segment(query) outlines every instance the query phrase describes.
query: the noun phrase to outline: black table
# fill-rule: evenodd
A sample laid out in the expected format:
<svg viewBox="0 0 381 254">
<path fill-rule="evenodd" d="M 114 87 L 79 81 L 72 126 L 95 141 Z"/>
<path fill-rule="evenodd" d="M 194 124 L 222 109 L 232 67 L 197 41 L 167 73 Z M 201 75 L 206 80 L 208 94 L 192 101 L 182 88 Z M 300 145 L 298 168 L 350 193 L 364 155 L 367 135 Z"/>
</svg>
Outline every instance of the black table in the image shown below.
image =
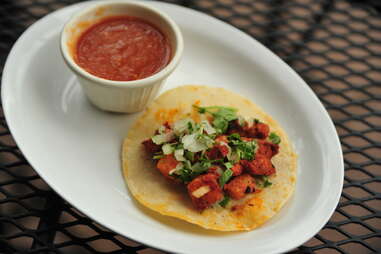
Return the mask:
<svg viewBox="0 0 381 254">
<path fill-rule="evenodd" d="M 366 253 L 381 252 L 381 15 L 381 1 L 377 0 L 362 1 L 348 0 L 253 0 L 173 0 L 168 2 L 185 6 L 210 14 L 235 26 L 256 38 L 283 59 L 303 77 L 324 104 L 333 119 L 340 137 L 345 159 L 345 180 L 343 193 L 336 211 L 322 231 L 302 246 L 292 251 L 296 253 Z M 67 203 L 51 190 L 28 164 L 12 138 L 1 110 L 0 133 L 0 253 L 162 253 L 111 232 L 94 222 Z M 76 0 L 0 0 L 0 71 L 14 42 L 28 26 L 45 15 L 55 10 L 80 1 Z"/>
</svg>

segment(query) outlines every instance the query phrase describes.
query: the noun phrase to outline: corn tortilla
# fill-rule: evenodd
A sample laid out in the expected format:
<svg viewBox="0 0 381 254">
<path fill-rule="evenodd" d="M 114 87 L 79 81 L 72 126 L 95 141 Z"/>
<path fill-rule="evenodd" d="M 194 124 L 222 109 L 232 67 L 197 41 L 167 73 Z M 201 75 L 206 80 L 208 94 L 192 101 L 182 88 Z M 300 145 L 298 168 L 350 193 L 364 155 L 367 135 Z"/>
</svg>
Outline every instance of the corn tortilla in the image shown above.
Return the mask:
<svg viewBox="0 0 381 254">
<path fill-rule="evenodd" d="M 275 215 L 290 197 L 295 187 L 297 158 L 289 139 L 278 123 L 249 100 L 237 94 L 222 88 L 216 88 L 204 86 L 188 85 L 172 89 L 164 93 L 151 103 L 130 129 L 123 143 L 122 152 L 122 159 L 124 176 L 131 193 L 141 204 L 161 214 L 178 218 L 205 228 L 221 231 L 230 231 L 251 230 L 261 225 Z M 270 177 L 272 183 L 270 187 L 264 188 L 261 192 L 248 194 L 244 199 L 231 201 L 226 209 L 217 205 L 200 212 L 193 207 L 190 199 L 187 194 L 185 186 L 173 183 L 164 178 L 156 168 L 154 163 L 141 144 L 143 140 L 153 136 L 156 129 L 166 121 L 173 122 L 191 116 L 195 121 L 199 117 L 192 107 L 194 103 L 204 106 L 230 106 L 238 109 L 238 114 L 247 117 L 254 117 L 269 125 L 271 131 L 275 131 L 281 137 L 280 152 L 271 159 L 276 168 L 276 174 Z"/>
</svg>

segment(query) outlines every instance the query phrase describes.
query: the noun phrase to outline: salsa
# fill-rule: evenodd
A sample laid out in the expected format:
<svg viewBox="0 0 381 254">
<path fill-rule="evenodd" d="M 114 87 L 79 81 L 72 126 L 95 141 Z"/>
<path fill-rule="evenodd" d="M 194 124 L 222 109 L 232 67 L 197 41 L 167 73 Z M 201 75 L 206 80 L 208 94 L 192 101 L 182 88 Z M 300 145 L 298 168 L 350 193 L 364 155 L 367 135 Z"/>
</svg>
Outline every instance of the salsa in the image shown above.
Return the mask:
<svg viewBox="0 0 381 254">
<path fill-rule="evenodd" d="M 172 123 L 166 122 L 156 130 L 155 135 L 142 142 L 146 151 L 156 163 L 157 170 L 170 181 L 185 184 L 190 199 L 196 209 L 201 211 L 216 204 L 226 208 L 230 200 L 240 200 L 248 194 L 258 192 L 272 185 L 271 179 L 276 173 L 276 169 L 271 160 L 279 153 L 281 138 L 274 132 L 270 132 L 270 128 L 266 123 L 254 118 L 245 118 L 237 114 L 237 109 L 228 107 L 215 106 L 201 107 L 194 105 L 194 109 L 200 116 L 200 121 L 196 121 L 191 118 L 184 118 Z"/>
<path fill-rule="evenodd" d="M 79 38 L 76 45 L 76 50 L 75 59 L 77 64 L 93 75 L 109 80 L 120 81 L 131 81 L 145 78 L 158 72 L 166 66 L 170 60 L 171 54 L 171 49 L 167 38 L 158 28 L 146 21 L 140 18 L 129 16 L 115 16 L 104 19 L 87 29 Z"/>
</svg>

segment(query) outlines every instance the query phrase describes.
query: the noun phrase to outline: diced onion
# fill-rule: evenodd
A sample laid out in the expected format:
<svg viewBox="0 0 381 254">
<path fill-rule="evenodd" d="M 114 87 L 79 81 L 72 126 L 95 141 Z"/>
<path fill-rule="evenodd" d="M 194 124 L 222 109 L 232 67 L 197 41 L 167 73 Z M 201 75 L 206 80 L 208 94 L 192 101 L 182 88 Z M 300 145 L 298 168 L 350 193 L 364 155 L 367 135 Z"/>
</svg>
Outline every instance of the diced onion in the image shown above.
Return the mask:
<svg viewBox="0 0 381 254">
<path fill-rule="evenodd" d="M 169 171 L 169 175 L 173 175 L 173 174 L 177 172 L 175 171 L 178 171 L 182 169 L 183 169 L 184 166 L 183 163 L 178 163 L 176 167 L 173 169 Z"/>
<path fill-rule="evenodd" d="M 197 198 L 199 198 L 203 196 L 211 190 L 209 186 L 208 185 L 204 185 L 206 186 L 203 186 L 199 188 L 192 192 L 192 195 Z"/>
<path fill-rule="evenodd" d="M 190 123 L 193 127 L 194 122 L 193 120 L 189 118 L 185 118 L 175 122 L 173 126 L 173 130 L 174 130 L 176 134 L 180 135 L 187 132 L 189 124 Z"/>
<path fill-rule="evenodd" d="M 186 149 L 190 151 L 191 152 L 198 152 L 204 150 L 205 150 L 209 147 L 202 142 L 200 142 L 197 138 L 198 134 L 196 133 L 192 134 L 191 134 L 183 136 L 181 140 L 184 146 L 184 149 Z"/>
<path fill-rule="evenodd" d="M 175 150 L 174 155 L 177 161 L 184 161 L 186 160 L 184 156 L 184 150 L 182 149 L 177 149 L 179 150 Z"/>
<path fill-rule="evenodd" d="M 161 125 L 158 130 L 159 134 L 161 134 L 165 133 L 166 128 L 167 129 L 165 125 Z"/>
<path fill-rule="evenodd" d="M 250 116 L 247 120 L 247 123 L 249 127 L 253 126 L 253 125 L 255 121 L 255 119 L 251 117 Z"/>
<path fill-rule="evenodd" d="M 233 161 L 233 162 L 237 163 L 240 159 L 237 153 L 233 152 L 232 152 L 228 154 L 227 157 L 229 161 Z"/>
<path fill-rule="evenodd" d="M 202 134 L 197 137 L 198 142 L 200 142 L 204 144 L 209 148 L 213 147 L 215 142 L 216 141 L 208 136 L 209 135 Z"/>
<path fill-rule="evenodd" d="M 240 126 L 244 126 L 245 124 L 245 118 L 241 116 L 238 116 L 238 122 Z"/>
<path fill-rule="evenodd" d="M 223 169 L 222 171 L 221 167 L 217 167 L 216 173 L 219 175 L 222 175 L 223 173 Z"/>
<path fill-rule="evenodd" d="M 165 144 L 162 146 L 162 150 L 165 155 L 167 155 L 173 153 L 174 149 L 174 147 L 170 144 Z"/>
<path fill-rule="evenodd" d="M 210 135 L 216 133 L 216 131 L 207 120 L 203 120 L 202 122 L 201 120 L 201 125 L 208 135 Z"/>
<path fill-rule="evenodd" d="M 156 135 L 151 138 L 154 143 L 158 145 L 160 145 L 162 144 L 170 141 L 175 137 L 173 131 L 172 131 L 165 133 Z"/>
</svg>

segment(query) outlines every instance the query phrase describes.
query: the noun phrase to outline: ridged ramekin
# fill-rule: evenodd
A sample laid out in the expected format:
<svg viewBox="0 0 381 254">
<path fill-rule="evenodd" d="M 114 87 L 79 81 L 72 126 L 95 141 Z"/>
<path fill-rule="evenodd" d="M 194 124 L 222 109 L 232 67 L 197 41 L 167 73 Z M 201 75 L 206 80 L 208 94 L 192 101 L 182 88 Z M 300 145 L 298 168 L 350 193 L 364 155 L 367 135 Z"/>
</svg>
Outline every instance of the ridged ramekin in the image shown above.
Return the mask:
<svg viewBox="0 0 381 254">
<path fill-rule="evenodd" d="M 102 110 L 116 112 L 131 113 L 141 111 L 150 100 L 154 98 L 168 77 L 178 65 L 183 51 L 183 38 L 180 30 L 174 21 L 164 13 L 143 3 L 131 1 L 109 1 L 101 3 L 96 3 L 74 15 L 65 25 L 62 31 L 60 46 L 62 55 L 69 68 L 76 74 L 77 78 L 90 102 Z M 101 78 L 91 74 L 79 66 L 74 60 L 75 48 L 78 39 L 82 33 L 92 25 L 101 19 L 110 16 L 119 16 L 124 15 L 139 17 L 153 24 L 161 30 L 169 40 L 171 48 L 171 60 L 162 70 L 146 78 L 132 81 L 114 81 Z"/>
</svg>

